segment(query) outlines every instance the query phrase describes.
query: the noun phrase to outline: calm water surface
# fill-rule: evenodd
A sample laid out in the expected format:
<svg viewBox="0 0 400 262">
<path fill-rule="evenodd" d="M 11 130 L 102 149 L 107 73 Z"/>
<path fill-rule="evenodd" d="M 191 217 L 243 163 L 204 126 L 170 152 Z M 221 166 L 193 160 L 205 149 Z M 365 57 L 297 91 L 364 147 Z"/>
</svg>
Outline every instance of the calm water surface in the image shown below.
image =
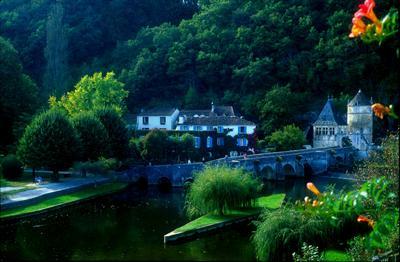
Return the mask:
<svg viewBox="0 0 400 262">
<path fill-rule="evenodd" d="M 163 235 L 188 222 L 184 212 L 184 193 L 182 189 L 173 189 L 167 193 L 160 192 L 156 187 L 145 190 L 132 187 L 120 193 L 68 208 L 38 217 L 29 218 L 16 224 L 1 225 L 1 260 L 25 259 L 30 260 L 230 260 L 255 260 L 255 253 L 250 240 L 252 227 L 238 227 L 216 234 L 207 236 L 185 243 L 170 245 L 163 245 Z M 285 192 L 290 200 L 303 199 L 305 195 L 309 193 L 305 188 L 306 181 L 302 179 L 295 179 L 282 182 L 269 182 L 264 189 L 266 194 Z M 336 188 L 351 188 L 351 182 L 324 178 L 314 178 L 310 179 L 322 190 L 329 184 L 336 184 Z"/>
</svg>

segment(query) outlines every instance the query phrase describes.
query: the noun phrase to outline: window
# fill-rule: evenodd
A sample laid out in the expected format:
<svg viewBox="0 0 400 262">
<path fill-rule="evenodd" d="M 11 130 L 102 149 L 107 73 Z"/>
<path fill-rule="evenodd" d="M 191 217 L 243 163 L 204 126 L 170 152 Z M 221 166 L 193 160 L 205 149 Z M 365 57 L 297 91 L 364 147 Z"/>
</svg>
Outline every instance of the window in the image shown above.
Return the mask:
<svg viewBox="0 0 400 262">
<path fill-rule="evenodd" d="M 316 129 L 316 135 L 321 135 L 321 129 L 322 128 L 318 127 Z"/>
<path fill-rule="evenodd" d="M 240 126 L 239 129 L 239 134 L 245 134 L 246 132 L 246 126 Z"/>
<path fill-rule="evenodd" d="M 329 129 L 329 133 L 330 135 L 334 135 L 335 133 L 335 128 L 331 127 Z"/>
<path fill-rule="evenodd" d="M 219 133 L 223 133 L 224 131 L 224 130 L 223 126 L 218 126 L 217 131 Z"/>
<path fill-rule="evenodd" d="M 248 140 L 245 138 L 237 138 L 237 146 L 244 147 L 242 146 L 247 146 L 248 144 Z"/>
<path fill-rule="evenodd" d="M 201 142 L 200 137 L 194 137 L 194 147 L 196 148 L 200 148 L 200 144 Z"/>
<path fill-rule="evenodd" d="M 194 130 L 197 131 L 202 131 L 202 126 L 194 126 Z"/>
<path fill-rule="evenodd" d="M 218 137 L 217 140 L 217 145 L 219 146 L 223 146 L 224 144 L 224 138 L 222 137 Z"/>
<path fill-rule="evenodd" d="M 166 123 L 166 117 L 160 117 L 160 125 L 165 125 Z"/>
<path fill-rule="evenodd" d="M 207 148 L 212 148 L 213 146 L 213 142 L 212 137 L 208 136 L 207 139 Z"/>
<path fill-rule="evenodd" d="M 149 117 L 143 117 L 142 119 L 143 125 L 148 125 L 149 121 Z"/>
<path fill-rule="evenodd" d="M 189 126 L 185 125 L 181 126 L 180 125 L 180 130 L 183 131 L 188 131 L 189 130 Z"/>
</svg>

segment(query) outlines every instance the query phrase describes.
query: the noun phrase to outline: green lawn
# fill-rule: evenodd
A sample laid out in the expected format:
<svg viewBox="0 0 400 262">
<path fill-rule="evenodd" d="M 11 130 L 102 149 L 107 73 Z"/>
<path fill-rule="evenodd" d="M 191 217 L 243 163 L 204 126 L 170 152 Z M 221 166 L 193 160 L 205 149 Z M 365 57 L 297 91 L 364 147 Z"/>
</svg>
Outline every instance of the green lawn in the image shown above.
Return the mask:
<svg viewBox="0 0 400 262">
<path fill-rule="evenodd" d="M 125 188 L 128 185 L 124 183 L 108 183 L 104 184 L 94 187 L 85 189 L 66 195 L 59 196 L 41 201 L 41 202 L 28 206 L 9 209 L 7 210 L 1 211 L 0 218 L 7 218 L 14 217 L 20 215 L 26 215 L 26 214 L 38 212 L 65 204 L 97 196 L 108 194 Z"/>
<path fill-rule="evenodd" d="M 275 209 L 279 208 L 282 204 L 286 194 L 274 194 L 269 196 L 264 196 L 256 199 L 256 203 L 254 208 L 245 209 L 237 210 L 232 210 L 227 213 L 223 215 L 207 214 L 196 219 L 186 224 L 185 225 L 174 230 L 174 232 L 178 232 L 180 233 L 200 228 L 207 226 L 240 218 L 260 213 L 262 208 Z"/>
<path fill-rule="evenodd" d="M 348 256 L 345 252 L 338 250 L 327 250 L 323 252 L 323 260 L 326 261 L 351 261 L 351 257 Z"/>
</svg>

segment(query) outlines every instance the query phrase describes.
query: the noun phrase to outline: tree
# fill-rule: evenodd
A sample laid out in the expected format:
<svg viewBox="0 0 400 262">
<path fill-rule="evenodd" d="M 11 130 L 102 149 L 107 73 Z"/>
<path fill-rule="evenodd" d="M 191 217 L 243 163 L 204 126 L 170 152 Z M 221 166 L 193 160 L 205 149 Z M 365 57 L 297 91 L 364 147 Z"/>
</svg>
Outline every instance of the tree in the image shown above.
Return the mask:
<svg viewBox="0 0 400 262">
<path fill-rule="evenodd" d="M 103 73 L 95 73 L 91 76 L 85 75 L 76 85 L 73 91 L 69 92 L 58 101 L 57 101 L 55 97 L 50 97 L 50 105 L 53 107 L 58 107 L 63 108 L 72 116 L 82 112 L 94 111 L 106 107 L 113 109 L 120 117 L 126 110 L 126 106 L 123 100 L 127 97 L 128 93 L 124 88 L 123 90 L 124 84 L 115 79 L 115 75 L 113 72 L 109 72 L 103 77 Z"/>
<path fill-rule="evenodd" d="M 275 147 L 277 151 L 285 151 L 290 150 L 301 149 L 302 147 L 306 142 L 304 135 L 301 129 L 300 129 L 294 125 L 289 125 L 284 127 L 283 128 L 283 129 L 273 132 L 267 139 L 269 143 L 269 145 L 271 145 Z"/>
<path fill-rule="evenodd" d="M 73 161 L 78 159 L 80 150 L 79 148 L 80 142 L 75 130 L 66 116 L 62 111 L 53 109 L 44 112 L 35 117 L 32 121 L 26 128 L 22 137 L 19 142 L 17 153 L 24 164 L 33 168 L 44 167 L 48 168 L 53 171 L 52 180 L 57 181 L 59 177 L 58 173 L 60 169 L 69 167 L 72 165 Z"/>
<path fill-rule="evenodd" d="M 186 198 L 187 204 L 186 208 L 189 216 L 200 216 L 212 212 L 221 215 L 228 210 L 238 208 L 252 206 L 254 201 L 257 196 L 258 189 L 258 181 L 242 169 L 236 168 L 233 169 L 225 166 L 206 166 L 203 170 L 196 174 L 194 181 L 190 188 Z"/>
<path fill-rule="evenodd" d="M 261 124 L 261 128 L 265 134 L 270 134 L 274 131 L 286 125 L 294 122 L 294 117 L 302 111 L 301 109 L 304 104 L 304 94 L 299 94 L 293 93 L 290 89 L 288 85 L 284 86 L 275 85 L 272 89 L 267 92 L 262 100 L 258 104 L 259 109 L 261 114 L 260 118 Z"/>
<path fill-rule="evenodd" d="M 155 129 L 157 130 L 152 130 L 148 133 L 146 135 L 143 139 L 143 150 L 141 154 L 143 158 L 147 160 L 147 161 L 158 162 L 163 162 L 167 159 L 167 155 L 169 150 L 170 144 L 166 131 L 159 130 Z"/>
<path fill-rule="evenodd" d="M 122 120 L 120 116 L 112 109 L 108 108 L 104 108 L 96 111 L 95 114 L 99 119 L 104 126 L 106 130 L 108 139 L 107 143 L 109 147 L 108 157 L 122 159 L 126 158 L 128 154 L 129 150 L 129 145 L 128 132 L 125 124 Z"/>
<path fill-rule="evenodd" d="M 187 159 L 193 159 L 194 155 L 194 154 L 196 150 L 194 146 L 194 136 L 188 133 L 184 133 L 180 138 L 181 148 L 181 152 L 186 158 Z"/>
<path fill-rule="evenodd" d="M 25 119 L 29 119 L 31 114 L 34 112 L 37 104 L 37 86 L 28 76 L 24 74 L 17 52 L 11 44 L 4 38 L 0 37 L 0 119 L 1 126 L 0 147 L 0 151 L 5 151 L 7 146 L 13 143 L 18 138 L 16 130 L 25 123 Z"/>
<path fill-rule="evenodd" d="M 72 119 L 72 123 L 80 139 L 82 152 L 81 156 L 84 161 L 89 160 L 93 161 L 98 159 L 99 157 L 107 154 L 108 148 L 108 141 L 107 132 L 104 126 L 96 116 L 92 113 L 82 113 L 77 115 Z"/>
<path fill-rule="evenodd" d="M 46 30 L 46 42 L 45 55 L 47 63 L 44 84 L 47 90 L 43 90 L 42 95 L 46 96 L 49 94 L 55 95 L 64 93 L 66 88 L 67 72 L 68 69 L 67 64 L 67 40 L 64 23 L 64 15 L 63 0 L 56 0 L 54 4 L 51 5 L 47 19 Z"/>
</svg>

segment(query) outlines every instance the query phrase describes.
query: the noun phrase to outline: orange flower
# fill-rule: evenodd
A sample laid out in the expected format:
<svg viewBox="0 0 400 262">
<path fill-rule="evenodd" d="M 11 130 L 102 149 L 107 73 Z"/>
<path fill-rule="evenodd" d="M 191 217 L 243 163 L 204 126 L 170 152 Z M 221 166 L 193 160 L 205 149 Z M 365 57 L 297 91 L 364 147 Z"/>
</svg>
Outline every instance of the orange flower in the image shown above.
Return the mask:
<svg viewBox="0 0 400 262">
<path fill-rule="evenodd" d="M 318 206 L 318 201 L 316 200 L 314 200 L 312 204 L 313 208 L 314 207 Z"/>
<path fill-rule="evenodd" d="M 307 183 L 307 188 L 311 191 L 316 195 L 319 196 L 321 193 L 319 191 L 312 182 L 308 182 L 310 183 Z"/>
<path fill-rule="evenodd" d="M 361 20 L 363 19 L 355 17 L 352 20 L 353 24 L 351 32 L 352 33 L 348 36 L 352 38 L 357 37 L 362 34 L 365 33 L 367 25 L 366 27 L 365 23 Z"/>
<path fill-rule="evenodd" d="M 359 217 L 358 215 L 357 222 L 367 222 L 370 227 L 373 227 L 375 222 L 373 220 L 361 215 Z"/>
<path fill-rule="evenodd" d="M 379 103 L 376 103 L 371 106 L 371 107 L 375 115 L 380 118 L 383 119 L 384 115 L 386 115 L 390 113 L 390 108 L 383 105 Z"/>
</svg>

